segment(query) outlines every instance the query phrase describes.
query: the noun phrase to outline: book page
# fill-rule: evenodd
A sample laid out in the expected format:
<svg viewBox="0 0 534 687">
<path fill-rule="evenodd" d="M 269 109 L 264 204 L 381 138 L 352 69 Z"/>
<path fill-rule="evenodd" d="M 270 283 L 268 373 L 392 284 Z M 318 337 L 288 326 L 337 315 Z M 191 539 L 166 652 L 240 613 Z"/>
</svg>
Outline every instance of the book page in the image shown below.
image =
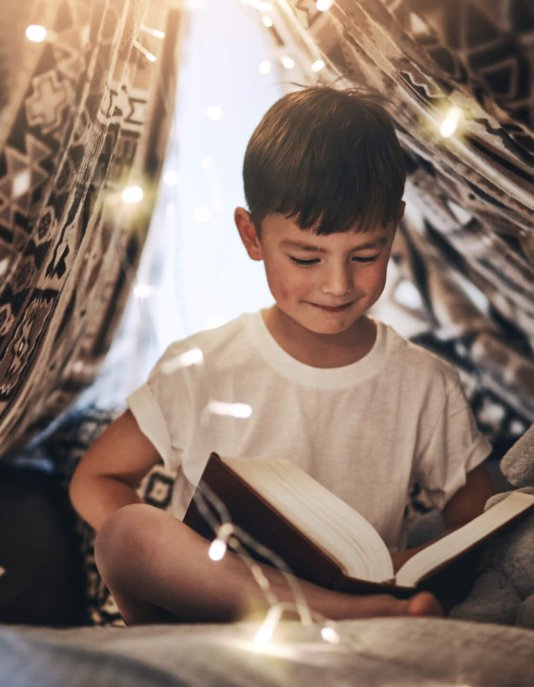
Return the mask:
<svg viewBox="0 0 534 687">
<path fill-rule="evenodd" d="M 391 579 L 394 574 L 390 553 L 376 530 L 364 517 L 289 460 L 260 460 L 236 458 L 221 458 L 224 462 L 310 540 L 337 562 L 345 574 L 355 578 L 380 582 Z"/>
<path fill-rule="evenodd" d="M 401 586 L 416 586 L 417 582 L 431 572 L 441 564 L 465 551 L 497 530 L 505 523 L 534 505 L 534 495 L 517 492 L 511 492 L 508 496 L 471 521 L 423 549 L 407 561 L 397 572 L 395 578 L 397 584 Z"/>
</svg>

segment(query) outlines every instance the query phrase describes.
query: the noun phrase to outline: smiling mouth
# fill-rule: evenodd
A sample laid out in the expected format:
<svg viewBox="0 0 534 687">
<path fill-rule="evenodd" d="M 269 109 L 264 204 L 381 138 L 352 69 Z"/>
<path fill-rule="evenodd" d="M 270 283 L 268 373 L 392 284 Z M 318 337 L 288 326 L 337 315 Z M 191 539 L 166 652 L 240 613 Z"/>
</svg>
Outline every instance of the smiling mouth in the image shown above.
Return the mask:
<svg viewBox="0 0 534 687">
<path fill-rule="evenodd" d="M 333 313 L 342 312 L 347 309 L 352 305 L 352 301 L 343 305 L 335 306 L 329 306 L 313 303 L 310 304 L 316 308 L 320 309 L 324 311 Z"/>
</svg>

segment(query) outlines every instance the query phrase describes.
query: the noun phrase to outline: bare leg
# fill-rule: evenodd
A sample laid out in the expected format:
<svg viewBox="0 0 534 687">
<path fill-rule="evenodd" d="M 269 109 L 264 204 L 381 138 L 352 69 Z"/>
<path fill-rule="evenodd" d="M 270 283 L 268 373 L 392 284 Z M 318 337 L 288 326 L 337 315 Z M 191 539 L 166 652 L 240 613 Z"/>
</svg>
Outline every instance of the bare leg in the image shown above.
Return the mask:
<svg viewBox="0 0 534 687">
<path fill-rule="evenodd" d="M 158 622 L 172 619 L 190 622 L 225 622 L 240 619 L 256 611 L 264 611 L 267 606 L 259 587 L 239 556 L 229 553 L 220 561 L 211 561 L 208 556 L 209 543 L 172 516 L 147 505 L 136 504 L 121 508 L 107 520 L 98 534 L 95 552 L 97 565 L 104 580 L 112 592 L 127 624 Z M 431 594 L 424 593 L 418 594 L 407 600 L 399 600 L 387 595 L 356 596 L 334 592 L 303 581 L 300 585 L 311 610 L 333 619 L 402 615 L 441 615 L 440 605 Z M 263 566 L 273 592 L 280 601 L 293 601 L 293 595 L 284 577 L 279 571 Z"/>
</svg>

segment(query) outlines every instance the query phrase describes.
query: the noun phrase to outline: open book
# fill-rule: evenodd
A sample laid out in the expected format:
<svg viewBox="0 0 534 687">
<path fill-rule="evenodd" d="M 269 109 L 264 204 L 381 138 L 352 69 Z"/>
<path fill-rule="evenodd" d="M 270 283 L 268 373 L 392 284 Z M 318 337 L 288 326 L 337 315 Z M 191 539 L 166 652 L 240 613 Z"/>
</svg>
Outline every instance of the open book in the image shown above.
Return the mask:
<svg viewBox="0 0 534 687">
<path fill-rule="evenodd" d="M 534 495 L 514 492 L 473 520 L 424 548 L 409 559 L 395 574 L 390 554 L 379 534 L 365 518 L 289 460 L 265 460 L 241 458 L 223 458 L 212 452 L 197 489 L 201 495 L 214 494 L 226 507 L 233 523 L 281 557 L 295 575 L 328 588 L 349 592 L 365 592 L 376 591 L 393 593 L 401 596 L 413 592 L 415 588 L 433 588 L 424 583 L 480 545 L 534 506 Z M 204 536 L 212 539 L 214 535 L 197 506 L 197 498 L 193 498 L 183 521 Z"/>
</svg>

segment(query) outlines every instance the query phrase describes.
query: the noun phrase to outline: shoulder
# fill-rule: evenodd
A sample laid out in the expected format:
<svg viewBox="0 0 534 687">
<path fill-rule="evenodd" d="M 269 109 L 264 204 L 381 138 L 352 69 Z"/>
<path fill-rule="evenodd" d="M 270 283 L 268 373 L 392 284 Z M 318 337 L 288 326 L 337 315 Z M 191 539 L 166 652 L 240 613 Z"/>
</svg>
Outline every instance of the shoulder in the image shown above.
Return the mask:
<svg viewBox="0 0 534 687">
<path fill-rule="evenodd" d="M 386 342 L 385 346 L 389 365 L 399 372 L 402 376 L 410 378 L 419 384 L 423 383 L 425 380 L 434 384 L 440 384 L 447 389 L 451 389 L 460 386 L 459 374 L 456 368 L 450 363 L 424 347 L 411 341 L 397 332 L 394 327 L 381 322 L 378 323 Z"/>
<path fill-rule="evenodd" d="M 249 322 L 258 315 L 254 313 L 246 313 L 218 327 L 200 331 L 190 336 L 172 343 L 168 346 L 160 360 L 158 366 L 165 365 L 170 366 L 174 361 L 178 367 L 209 362 L 213 364 L 219 361 L 223 364 L 225 360 L 231 361 L 235 364 L 236 359 L 250 349 L 251 344 L 248 335 Z"/>
</svg>

